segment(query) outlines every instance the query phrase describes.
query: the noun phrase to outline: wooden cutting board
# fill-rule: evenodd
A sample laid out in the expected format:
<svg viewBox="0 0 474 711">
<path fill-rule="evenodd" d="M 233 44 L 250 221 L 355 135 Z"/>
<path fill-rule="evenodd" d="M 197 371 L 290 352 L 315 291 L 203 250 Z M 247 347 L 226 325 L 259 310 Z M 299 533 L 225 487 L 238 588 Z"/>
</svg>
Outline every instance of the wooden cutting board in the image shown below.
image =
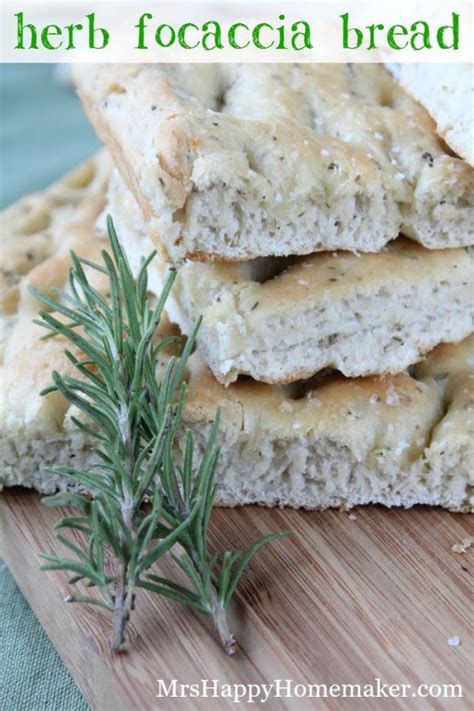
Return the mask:
<svg viewBox="0 0 474 711">
<path fill-rule="evenodd" d="M 18 489 L 5 492 L 0 501 L 0 552 L 51 639 L 93 709 L 118 711 L 158 709 L 244 708 L 224 699 L 157 699 L 158 679 L 192 684 L 202 679 L 216 679 L 223 683 L 261 684 L 283 679 L 305 684 L 368 684 L 378 678 L 389 684 L 411 684 L 408 699 L 389 699 L 387 708 L 412 708 L 467 709 L 472 699 L 472 607 L 470 575 L 474 567 L 473 550 L 456 555 L 450 548 L 473 532 L 472 517 L 433 509 L 390 510 L 374 507 L 361 508 L 351 515 L 341 511 L 303 512 L 248 507 L 216 510 L 213 517 L 212 542 L 216 548 L 246 546 L 255 536 L 290 527 L 296 535 L 265 548 L 253 561 L 240 586 L 232 613 L 233 627 L 241 646 L 238 656 L 229 659 L 220 650 L 211 627 L 199 615 L 141 591 L 130 631 L 129 653 L 112 658 L 108 650 L 109 618 L 98 608 L 63 603 L 69 591 L 64 574 L 39 572 L 38 553 L 58 550 L 51 531 L 60 512 L 43 507 L 37 494 Z M 266 706 L 271 709 L 316 708 L 379 708 L 384 701 L 322 698 L 318 700 L 272 699 Z M 465 699 L 413 699 L 412 694 L 419 684 L 462 684 Z M 462 644 L 452 648 L 447 640 L 458 635 Z"/>
</svg>

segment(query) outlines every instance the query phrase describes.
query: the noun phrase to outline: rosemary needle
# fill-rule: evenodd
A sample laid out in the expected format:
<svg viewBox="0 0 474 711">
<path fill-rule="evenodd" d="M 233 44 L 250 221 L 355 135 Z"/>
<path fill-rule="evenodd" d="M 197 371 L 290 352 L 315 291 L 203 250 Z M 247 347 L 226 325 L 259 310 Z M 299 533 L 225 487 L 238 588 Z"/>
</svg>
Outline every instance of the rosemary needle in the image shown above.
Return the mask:
<svg viewBox="0 0 474 711">
<path fill-rule="evenodd" d="M 158 362 L 170 338 L 155 342 L 163 309 L 175 277 L 173 269 L 158 300 L 152 303 L 147 292 L 147 269 L 155 253 L 143 261 L 135 278 L 109 218 L 108 225 L 110 252 L 102 251 L 103 265 L 92 263 L 73 254 L 67 290 L 58 301 L 31 287 L 31 291 L 47 308 L 36 322 L 48 329 L 47 337 L 62 335 L 70 345 L 65 351 L 74 368 L 74 376 L 52 372 L 52 385 L 41 394 L 58 391 L 83 414 L 72 418 L 75 425 L 93 439 L 96 463 L 83 470 L 72 466 L 54 466 L 53 471 L 70 479 L 70 488 L 87 492 L 68 491 L 43 499 L 47 506 L 70 506 L 75 514 L 62 517 L 55 526 L 57 538 L 73 556 L 45 555 L 44 570 L 66 570 L 72 573 L 71 585 L 83 580 L 99 594 L 67 596 L 66 601 L 88 603 L 107 609 L 112 615 L 111 648 L 116 652 L 124 649 L 127 624 L 135 606 L 137 591 L 142 588 L 166 597 L 211 617 L 226 653 L 233 654 L 237 645 L 227 623 L 226 608 L 249 561 L 262 545 L 289 532 L 277 532 L 259 539 L 245 552 L 226 551 L 221 558 L 208 550 L 208 527 L 217 492 L 214 476 L 219 454 L 217 440 L 219 417 L 218 412 L 200 462 L 196 462 L 192 433 L 183 431 L 182 416 L 186 395 L 185 368 L 199 328 L 199 320 L 179 355 L 170 358 L 157 377 Z M 152 566 L 165 554 L 171 555 L 187 583 L 183 583 L 152 573 Z M 88 280 L 87 269 L 99 271 L 108 279 L 108 300 Z M 86 543 L 82 547 L 63 534 L 66 530 L 80 533 Z M 183 456 L 176 457 L 176 438 L 184 438 Z"/>
</svg>

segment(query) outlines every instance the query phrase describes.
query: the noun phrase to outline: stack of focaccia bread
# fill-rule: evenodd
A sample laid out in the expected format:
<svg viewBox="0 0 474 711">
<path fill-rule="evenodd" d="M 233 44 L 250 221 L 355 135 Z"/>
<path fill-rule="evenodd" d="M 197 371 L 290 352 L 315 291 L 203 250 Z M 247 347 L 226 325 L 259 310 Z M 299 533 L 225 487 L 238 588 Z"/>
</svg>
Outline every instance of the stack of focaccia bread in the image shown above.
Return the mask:
<svg viewBox="0 0 474 711">
<path fill-rule="evenodd" d="M 53 463 L 72 461 L 86 466 L 92 461 L 91 442 L 72 424 L 73 409 L 56 393 L 40 399 L 38 393 L 49 381 L 51 368 L 67 369 L 60 340 L 40 341 L 31 321 L 39 306 L 27 290 L 30 283 L 45 289 L 65 285 L 71 248 L 92 258 L 103 246 L 103 215 L 110 214 L 133 266 L 156 247 L 160 254 L 151 267 L 150 288 L 158 294 L 172 265 L 179 271 L 167 308 L 169 321 L 161 327 L 189 334 L 197 317 L 204 316 L 195 351 L 189 363 L 189 389 L 184 420 L 194 433 L 198 450 L 204 446 L 218 405 L 221 409 L 219 501 L 228 505 L 251 503 L 316 508 L 374 503 L 409 506 L 420 502 L 465 511 L 472 505 L 472 429 L 473 276 L 469 245 L 473 244 L 473 168 L 436 135 L 436 125 L 426 110 L 405 92 L 382 65 L 281 65 L 112 65 L 79 67 L 75 77 L 87 112 L 107 150 L 45 192 L 19 202 L 4 213 L 3 264 L 5 322 L 3 448 L 0 481 L 51 491 L 63 483 L 46 469 Z"/>
</svg>

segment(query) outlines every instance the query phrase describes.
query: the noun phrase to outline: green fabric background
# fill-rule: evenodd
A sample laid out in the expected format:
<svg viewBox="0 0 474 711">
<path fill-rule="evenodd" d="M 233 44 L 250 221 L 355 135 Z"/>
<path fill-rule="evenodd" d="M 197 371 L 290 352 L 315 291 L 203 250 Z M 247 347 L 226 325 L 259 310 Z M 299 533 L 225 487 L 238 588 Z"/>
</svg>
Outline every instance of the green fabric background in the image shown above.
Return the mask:
<svg viewBox="0 0 474 711">
<path fill-rule="evenodd" d="M 0 104 L 1 110 L 0 133 L 0 204 L 2 208 L 26 193 L 45 187 L 94 151 L 98 143 L 82 112 L 73 88 L 58 81 L 52 65 L 30 65 L 0 65 Z M 0 559 L 0 711 L 86 711 L 88 707 L 79 691 L 48 639 L 6 567 Z"/>
</svg>

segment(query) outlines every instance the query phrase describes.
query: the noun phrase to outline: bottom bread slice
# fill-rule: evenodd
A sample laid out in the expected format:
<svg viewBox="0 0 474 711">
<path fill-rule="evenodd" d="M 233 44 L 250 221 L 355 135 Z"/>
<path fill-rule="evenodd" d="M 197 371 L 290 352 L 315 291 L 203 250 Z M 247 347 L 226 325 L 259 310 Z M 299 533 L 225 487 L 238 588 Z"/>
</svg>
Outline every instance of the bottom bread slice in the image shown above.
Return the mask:
<svg viewBox="0 0 474 711">
<path fill-rule="evenodd" d="M 469 510 L 472 506 L 473 465 L 471 412 L 473 384 L 468 366 L 474 342 L 471 338 L 461 344 L 439 346 L 413 373 L 381 378 L 348 379 L 332 373 L 317 380 L 286 387 L 272 386 L 248 380 L 223 388 L 195 354 L 190 359 L 188 377 L 189 390 L 183 425 L 194 434 L 196 456 L 202 453 L 219 405 L 222 414 L 219 435 L 221 451 L 217 472 L 220 504 L 231 506 L 250 503 L 310 508 L 345 507 L 371 503 L 409 507 L 415 504 L 441 505 L 452 510 Z M 1 372 L 4 399 L 1 432 L 0 484 L 33 487 L 44 493 L 68 487 L 68 480 L 51 473 L 48 468 L 56 464 L 72 464 L 85 469 L 95 463 L 91 440 L 75 426 L 71 418 L 80 414 L 56 393 L 40 399 L 38 392 L 50 382 L 50 369 L 67 370 L 61 341 L 40 341 L 28 324 L 17 322 L 10 337 L 21 349 L 7 349 L 8 358 Z"/>
<path fill-rule="evenodd" d="M 370 503 L 409 507 L 415 504 L 441 505 L 452 510 L 471 510 L 473 503 L 472 359 L 474 343 L 472 338 L 455 345 L 441 345 L 406 375 L 350 379 L 332 372 L 289 386 L 270 385 L 243 378 L 226 388 L 218 383 L 196 353 L 191 357 L 187 375 L 189 389 L 183 425 L 194 433 L 197 457 L 204 446 L 218 407 L 221 411 L 220 439 L 221 453 L 217 471 L 219 503 L 230 506 L 249 503 L 310 508 L 347 507 Z M 51 465 L 69 463 L 83 468 L 95 464 L 91 440 L 75 426 L 71 417 L 79 414 L 57 392 L 41 398 L 39 392 L 50 383 L 52 369 L 64 372 L 73 367 L 63 354 L 65 343 L 59 339 L 40 340 L 42 330 L 31 323 L 40 306 L 28 291 L 29 283 L 45 290 L 66 285 L 68 260 L 62 249 L 17 278 L 17 297 L 10 308 L 5 332 L 4 361 L 0 371 L 1 410 L 0 417 L 0 486 L 23 485 L 46 493 L 68 487 L 68 480 L 50 472 Z M 89 259 L 97 260 L 103 245 L 91 226 L 90 211 L 81 203 L 73 215 L 77 225 L 84 210 L 84 230 L 74 248 Z M 48 212 L 48 233 L 52 235 L 64 226 L 53 204 Z M 35 243 L 36 233 L 25 223 L 29 243 Z M 21 219 L 17 219 L 16 233 L 21 240 Z M 2 240 L 9 237 L 7 221 Z M 168 324 L 162 324 L 163 331 L 173 328 Z M 54 191 L 62 191 L 60 182 Z"/>
<path fill-rule="evenodd" d="M 222 412 L 222 444 L 219 474 L 221 498 L 225 504 L 256 503 L 310 508 L 345 507 L 371 503 L 409 507 L 418 503 L 444 506 L 453 510 L 471 509 L 473 477 L 472 412 L 474 385 L 472 378 L 473 338 L 460 344 L 439 346 L 412 373 L 382 378 L 347 379 L 337 374 L 323 376 L 315 383 L 307 382 L 281 388 L 247 380 L 224 389 L 197 358 L 191 362 L 186 420 L 201 448 L 206 441 L 217 402 Z"/>
</svg>

